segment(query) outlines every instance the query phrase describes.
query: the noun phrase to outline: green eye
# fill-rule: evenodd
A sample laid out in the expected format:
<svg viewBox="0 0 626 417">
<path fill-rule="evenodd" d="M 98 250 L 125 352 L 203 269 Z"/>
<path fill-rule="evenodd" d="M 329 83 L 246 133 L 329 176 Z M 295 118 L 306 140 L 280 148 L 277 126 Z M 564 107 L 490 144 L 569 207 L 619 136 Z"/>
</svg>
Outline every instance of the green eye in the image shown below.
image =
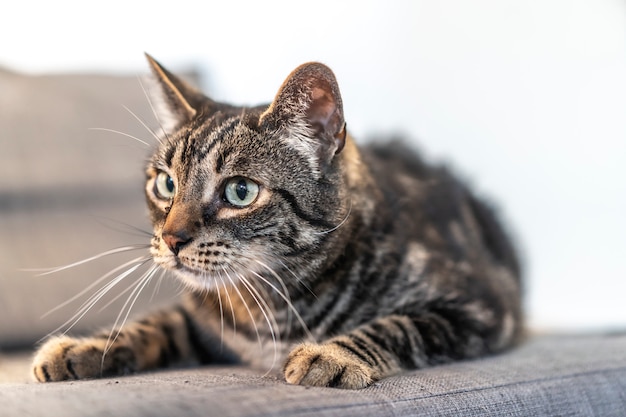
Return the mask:
<svg viewBox="0 0 626 417">
<path fill-rule="evenodd" d="M 165 200 L 171 199 L 175 196 L 176 192 L 176 186 L 173 178 L 168 174 L 166 172 L 160 171 L 157 176 L 155 183 L 155 192 L 158 197 Z"/>
<path fill-rule="evenodd" d="M 241 177 L 233 177 L 226 184 L 224 195 L 225 200 L 231 204 L 238 207 L 246 207 L 253 203 L 256 199 L 259 193 L 259 187 L 257 183 L 249 179 Z"/>
</svg>

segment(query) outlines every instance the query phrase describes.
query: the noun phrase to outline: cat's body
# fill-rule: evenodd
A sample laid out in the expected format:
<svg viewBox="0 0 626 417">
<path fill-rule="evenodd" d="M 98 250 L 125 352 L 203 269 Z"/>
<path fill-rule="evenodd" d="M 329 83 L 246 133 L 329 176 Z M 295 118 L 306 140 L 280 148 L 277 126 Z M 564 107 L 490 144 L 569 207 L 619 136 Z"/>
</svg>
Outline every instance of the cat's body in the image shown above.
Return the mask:
<svg viewBox="0 0 626 417">
<path fill-rule="evenodd" d="M 151 252 L 157 264 L 173 271 L 191 289 L 182 304 L 126 326 L 108 349 L 109 332 L 83 339 L 64 337 L 51 339 L 38 351 L 33 372 L 39 381 L 73 379 L 131 372 L 192 360 L 202 363 L 240 361 L 264 368 L 283 366 L 286 381 L 308 385 L 359 388 L 400 371 L 502 351 L 520 339 L 522 325 L 519 267 L 515 252 L 491 211 L 445 170 L 424 164 L 417 155 L 396 142 L 357 148 L 345 128 L 341 98 L 333 73 L 323 65 L 314 63 L 301 66 L 287 78 L 272 105 L 246 109 L 215 103 L 189 87 L 149 59 L 174 122 L 148 166 L 147 198 L 155 228 Z"/>
</svg>

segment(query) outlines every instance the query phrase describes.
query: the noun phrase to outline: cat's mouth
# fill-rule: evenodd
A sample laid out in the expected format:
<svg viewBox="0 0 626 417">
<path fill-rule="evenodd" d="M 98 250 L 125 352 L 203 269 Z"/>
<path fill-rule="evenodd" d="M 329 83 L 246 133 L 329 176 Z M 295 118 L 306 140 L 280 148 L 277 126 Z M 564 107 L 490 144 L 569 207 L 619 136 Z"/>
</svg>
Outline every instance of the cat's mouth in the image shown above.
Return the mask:
<svg viewBox="0 0 626 417">
<path fill-rule="evenodd" d="M 208 244 L 200 244 L 196 246 L 187 248 L 175 254 L 168 248 L 153 242 L 151 253 L 156 264 L 167 270 L 171 271 L 184 283 L 193 289 L 200 290 L 214 289 L 237 285 L 241 282 L 247 282 L 258 275 L 250 265 L 251 261 L 249 257 L 237 256 L 226 243 Z"/>
<path fill-rule="evenodd" d="M 196 263 L 192 262 L 190 263 L 188 259 L 171 254 L 170 256 L 159 256 L 154 258 L 154 261 L 160 266 L 165 269 L 173 272 L 175 276 L 179 279 L 186 285 L 195 290 L 209 290 L 224 286 L 237 285 L 239 278 L 239 274 L 229 268 L 227 264 L 214 264 L 211 268 L 201 267 Z"/>
</svg>

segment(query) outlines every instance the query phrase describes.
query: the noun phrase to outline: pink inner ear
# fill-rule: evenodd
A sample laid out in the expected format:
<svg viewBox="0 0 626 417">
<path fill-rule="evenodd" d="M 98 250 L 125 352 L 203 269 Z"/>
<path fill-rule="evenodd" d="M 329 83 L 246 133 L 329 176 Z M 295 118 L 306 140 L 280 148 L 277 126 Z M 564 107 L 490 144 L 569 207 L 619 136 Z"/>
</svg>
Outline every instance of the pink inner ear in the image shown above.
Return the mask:
<svg viewBox="0 0 626 417">
<path fill-rule="evenodd" d="M 322 125 L 323 129 L 326 130 L 330 127 L 332 130 L 333 126 L 328 126 L 327 125 L 331 117 L 335 112 L 337 108 L 332 96 L 323 88 L 317 87 L 313 87 L 311 91 L 311 97 L 312 99 L 307 114 L 309 119 L 312 124 L 318 123 Z M 335 132 L 330 132 L 334 134 Z"/>
</svg>

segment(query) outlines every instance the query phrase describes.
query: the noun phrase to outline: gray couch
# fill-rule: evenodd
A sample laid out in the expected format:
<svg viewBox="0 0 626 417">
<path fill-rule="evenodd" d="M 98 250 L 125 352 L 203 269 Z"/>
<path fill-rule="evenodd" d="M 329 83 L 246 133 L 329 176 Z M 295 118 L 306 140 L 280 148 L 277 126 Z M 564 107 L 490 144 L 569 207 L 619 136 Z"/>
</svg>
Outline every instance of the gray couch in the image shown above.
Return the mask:
<svg viewBox="0 0 626 417">
<path fill-rule="evenodd" d="M 113 379 L 47 384 L 28 383 L 28 355 L 36 341 L 62 324 L 95 288 L 78 299 L 42 318 L 43 315 L 88 287 L 97 277 L 141 252 L 111 256 L 51 275 L 41 276 L 27 269 L 67 264 L 115 247 L 147 241 L 135 228 L 149 230 L 143 202 L 143 162 L 149 150 L 141 143 L 119 134 L 89 128 L 105 128 L 123 132 L 151 142 L 151 135 L 129 110 L 153 129 L 157 127 L 137 78 L 87 75 L 25 76 L 0 70 L 0 259 L 0 416 L 52 415 L 207 416 L 281 415 L 286 416 L 440 415 L 465 416 L 491 415 L 502 416 L 626 416 L 626 333 L 571 335 L 532 335 L 520 348 L 498 356 L 422 370 L 386 379 L 363 391 L 342 391 L 285 385 L 276 369 L 269 373 L 244 368 L 211 367 L 165 371 Z M 130 278 L 79 321 L 72 331 L 79 333 L 112 323 L 128 295 L 113 299 L 133 282 Z M 168 279 L 146 290 L 133 309 L 133 315 L 173 300 L 180 288 Z"/>
</svg>

